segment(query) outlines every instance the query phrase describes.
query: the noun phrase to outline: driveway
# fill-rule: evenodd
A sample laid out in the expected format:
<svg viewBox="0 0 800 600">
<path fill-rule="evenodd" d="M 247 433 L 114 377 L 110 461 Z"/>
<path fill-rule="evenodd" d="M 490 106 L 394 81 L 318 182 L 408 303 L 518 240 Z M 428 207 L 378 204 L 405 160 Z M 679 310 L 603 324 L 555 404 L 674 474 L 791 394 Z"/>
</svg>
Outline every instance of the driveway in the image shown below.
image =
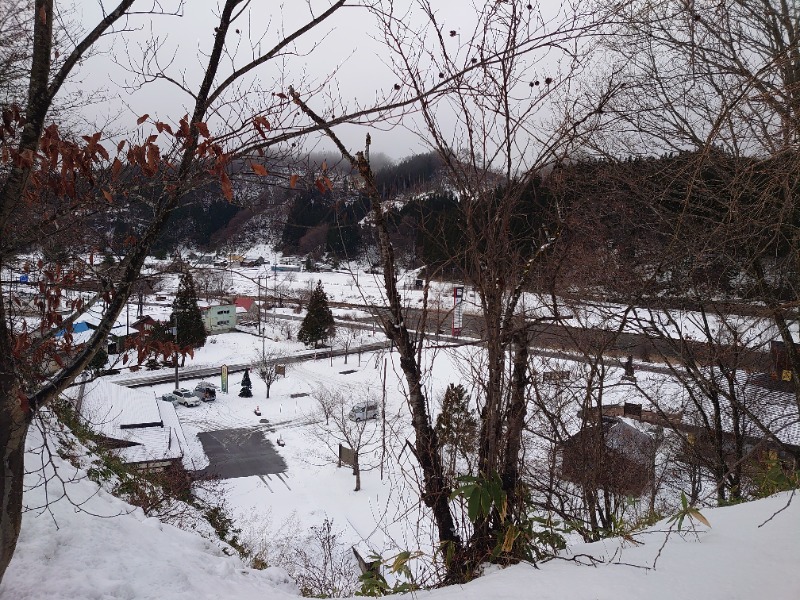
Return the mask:
<svg viewBox="0 0 800 600">
<path fill-rule="evenodd" d="M 231 479 L 241 477 L 278 474 L 286 471 L 286 464 L 271 442 L 264 437 L 265 429 L 258 427 L 225 430 L 197 433 L 210 463 L 199 475 L 214 476 L 224 479 Z"/>
</svg>

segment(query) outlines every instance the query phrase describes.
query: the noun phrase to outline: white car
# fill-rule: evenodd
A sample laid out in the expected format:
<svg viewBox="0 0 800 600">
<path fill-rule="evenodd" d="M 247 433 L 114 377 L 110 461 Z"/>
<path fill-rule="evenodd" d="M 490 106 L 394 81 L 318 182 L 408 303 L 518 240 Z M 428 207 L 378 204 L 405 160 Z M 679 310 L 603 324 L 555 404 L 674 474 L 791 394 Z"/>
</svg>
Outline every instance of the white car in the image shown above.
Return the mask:
<svg viewBox="0 0 800 600">
<path fill-rule="evenodd" d="M 194 393 L 184 388 L 177 389 L 170 393 L 163 396 L 162 399 L 174 402 L 189 407 L 199 406 L 201 403 L 200 399 L 195 396 Z"/>
<path fill-rule="evenodd" d="M 360 403 L 353 406 L 348 415 L 349 419 L 356 422 L 365 421 L 369 419 L 377 419 L 380 415 L 377 403 L 366 402 L 368 403 Z"/>
</svg>

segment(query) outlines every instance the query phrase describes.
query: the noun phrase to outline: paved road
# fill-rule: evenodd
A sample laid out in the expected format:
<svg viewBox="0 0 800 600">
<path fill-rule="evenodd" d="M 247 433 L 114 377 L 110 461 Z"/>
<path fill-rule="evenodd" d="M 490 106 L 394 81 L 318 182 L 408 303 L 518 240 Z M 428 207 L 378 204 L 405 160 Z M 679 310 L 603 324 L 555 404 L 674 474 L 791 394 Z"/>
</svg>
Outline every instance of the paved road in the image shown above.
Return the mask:
<svg viewBox="0 0 800 600">
<path fill-rule="evenodd" d="M 174 381 L 174 370 L 170 368 L 155 372 L 151 375 L 116 379 L 114 383 L 132 388 L 148 386 L 160 383 L 166 383 Z M 273 363 L 290 364 L 311 360 L 334 357 L 344 356 L 345 349 L 327 349 L 312 350 L 293 356 L 280 357 L 272 361 Z M 220 366 L 191 368 L 180 369 L 180 381 L 218 376 L 220 372 Z M 367 352 L 389 348 L 390 342 L 384 341 L 361 346 L 360 351 Z M 228 365 L 229 373 L 241 372 L 248 368 L 254 368 L 251 360 L 250 362 Z M 357 354 L 359 348 L 349 348 L 349 354 Z"/>
<path fill-rule="evenodd" d="M 284 473 L 287 468 L 285 461 L 277 452 L 271 441 L 265 438 L 264 434 L 273 430 L 268 427 L 243 428 L 197 433 L 210 462 L 209 466 L 196 474 L 202 476 L 214 476 L 224 479 L 228 479 L 251 476 L 272 475 Z"/>
</svg>

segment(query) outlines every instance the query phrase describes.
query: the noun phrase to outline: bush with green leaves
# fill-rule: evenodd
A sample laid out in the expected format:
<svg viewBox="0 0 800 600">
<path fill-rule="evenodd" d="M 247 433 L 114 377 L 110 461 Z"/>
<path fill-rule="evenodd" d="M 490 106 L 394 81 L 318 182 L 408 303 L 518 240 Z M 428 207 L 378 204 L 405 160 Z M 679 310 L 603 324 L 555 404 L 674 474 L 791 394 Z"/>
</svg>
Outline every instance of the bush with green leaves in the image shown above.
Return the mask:
<svg viewBox="0 0 800 600">
<path fill-rule="evenodd" d="M 414 582 L 414 577 L 409 564 L 411 560 L 422 556 L 421 552 L 402 551 L 395 556 L 385 561 L 378 555 L 371 555 L 370 560 L 374 563 L 388 567 L 390 573 L 396 580 L 394 584 L 390 585 L 382 574 L 379 568 L 370 570 L 359 578 L 362 586 L 355 596 L 377 597 L 385 595 L 411 593 L 420 589 L 419 585 Z"/>
</svg>

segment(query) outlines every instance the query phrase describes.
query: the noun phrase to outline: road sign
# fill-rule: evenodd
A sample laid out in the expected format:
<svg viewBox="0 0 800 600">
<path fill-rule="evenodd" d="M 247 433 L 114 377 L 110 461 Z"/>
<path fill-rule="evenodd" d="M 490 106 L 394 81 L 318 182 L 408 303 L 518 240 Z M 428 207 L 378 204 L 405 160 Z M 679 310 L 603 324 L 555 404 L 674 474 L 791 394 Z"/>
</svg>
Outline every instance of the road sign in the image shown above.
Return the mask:
<svg viewBox="0 0 800 600">
<path fill-rule="evenodd" d="M 19 282 L 23 283 L 27 283 L 29 280 L 29 276 L 26 274 L 24 274 L 19 276 Z"/>
</svg>

